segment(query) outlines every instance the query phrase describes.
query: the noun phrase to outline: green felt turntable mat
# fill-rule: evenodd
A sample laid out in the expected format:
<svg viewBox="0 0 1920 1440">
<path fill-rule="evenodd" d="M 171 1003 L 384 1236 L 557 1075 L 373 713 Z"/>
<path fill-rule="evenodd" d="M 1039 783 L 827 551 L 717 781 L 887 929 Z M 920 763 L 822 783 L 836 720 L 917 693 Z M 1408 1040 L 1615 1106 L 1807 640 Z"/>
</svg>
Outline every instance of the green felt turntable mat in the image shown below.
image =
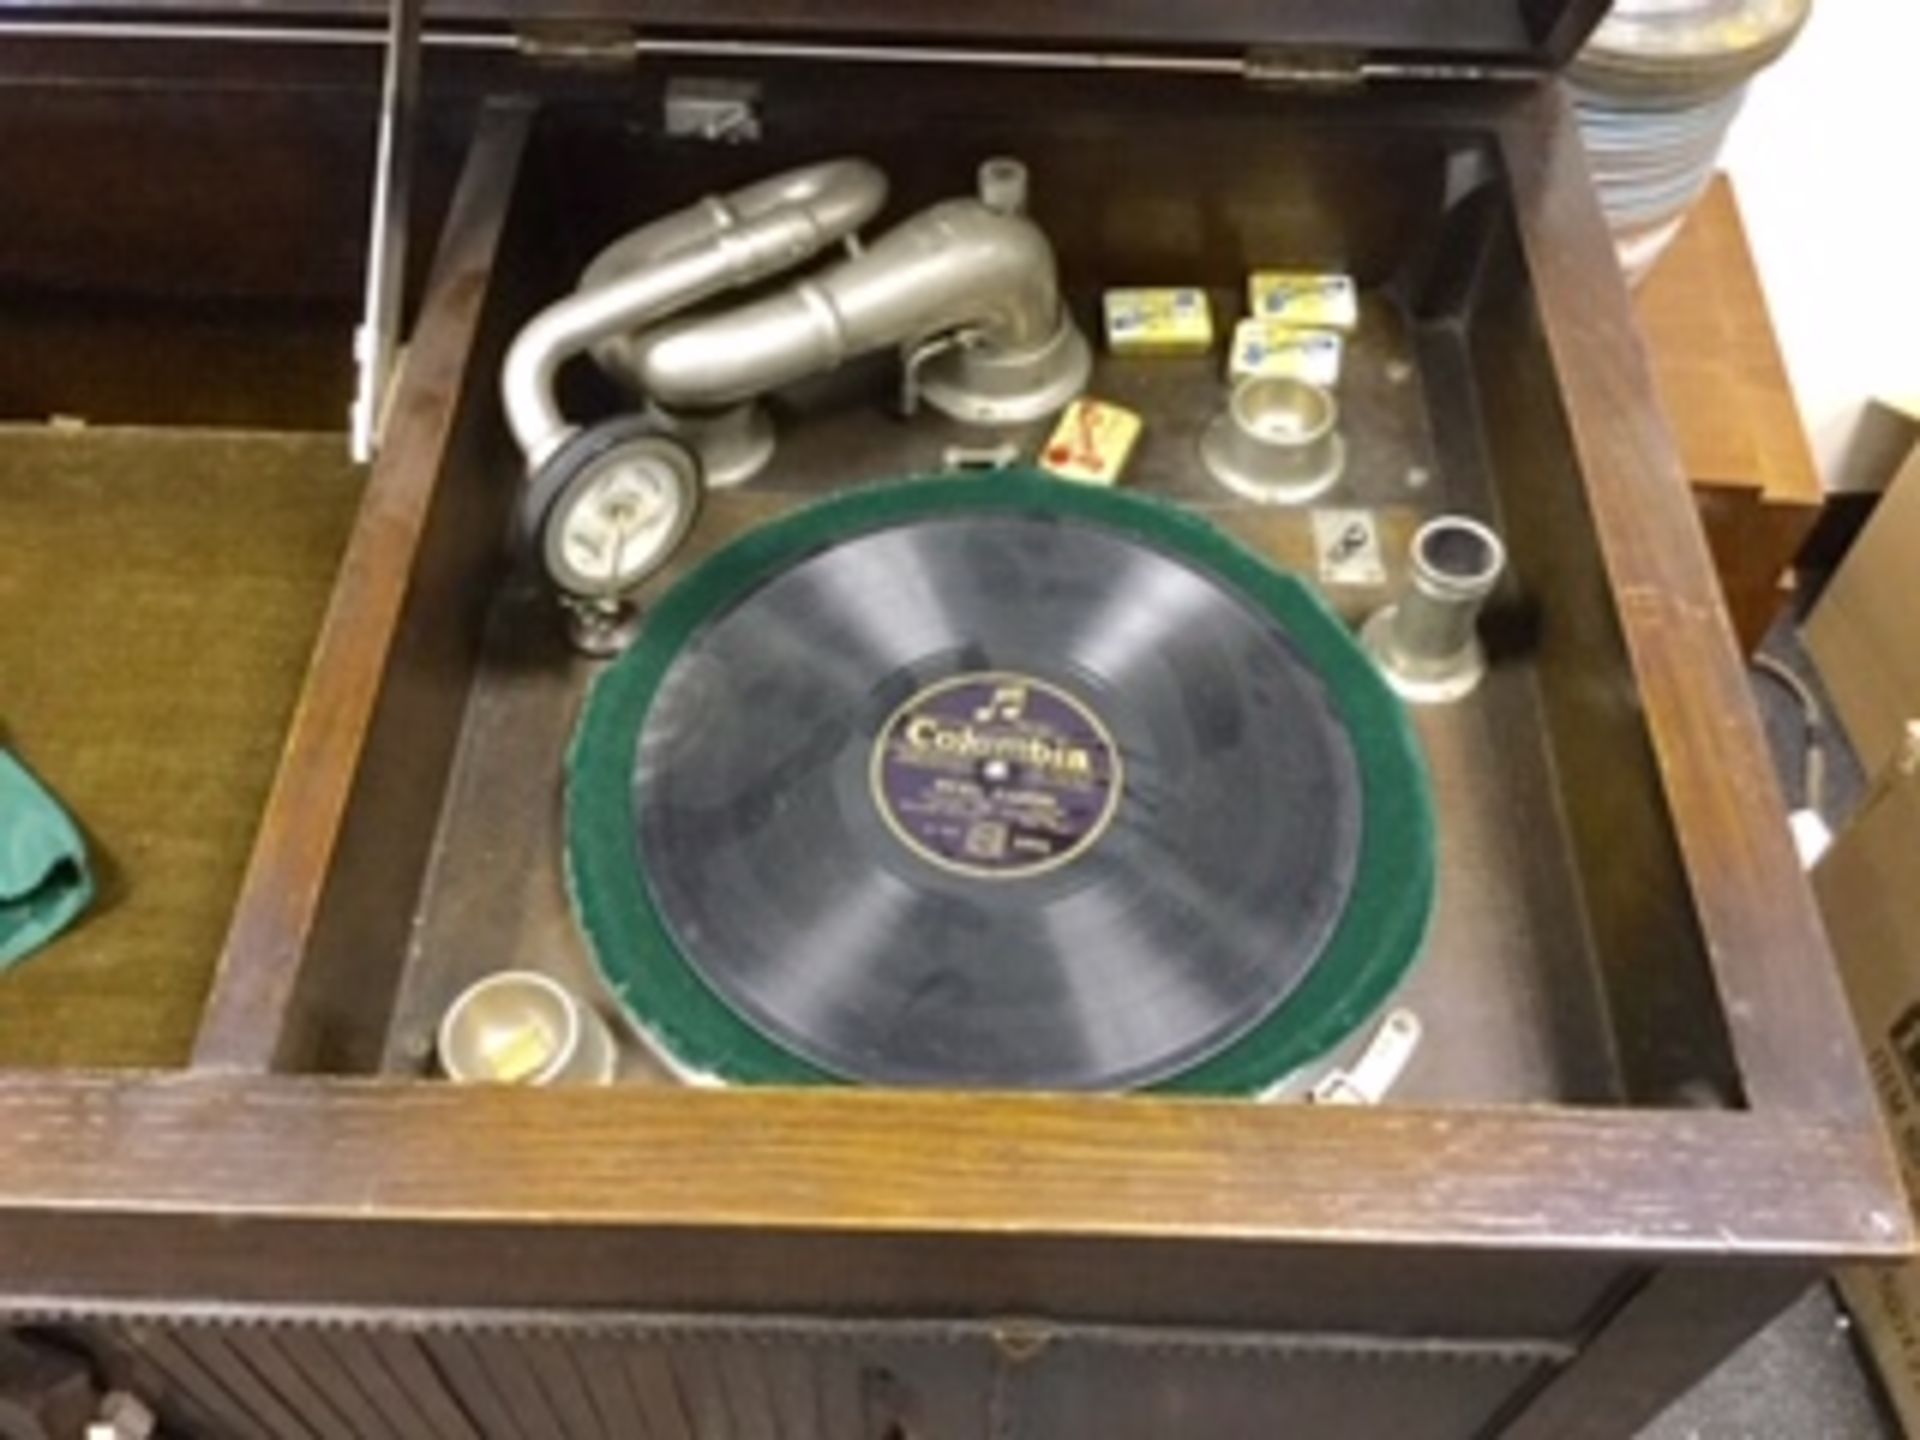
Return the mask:
<svg viewBox="0 0 1920 1440">
<path fill-rule="evenodd" d="M 1320 958 L 1303 981 L 1258 1025 L 1211 1056 L 1150 1088 L 1164 1092 L 1243 1095 L 1262 1093 L 1341 1043 L 1386 1001 L 1416 958 L 1430 919 L 1435 887 L 1434 824 L 1429 782 L 1407 714 L 1346 628 L 1306 583 L 1274 568 L 1196 514 L 1166 502 L 1018 471 L 982 476 L 924 478 L 858 490 L 810 506 L 750 532 L 688 573 L 659 601 L 633 647 L 603 674 L 590 693 L 568 762 L 566 861 L 576 909 L 608 986 L 682 1070 L 735 1083 L 835 1083 L 837 1078 L 794 1055 L 742 1019 L 700 976 L 677 948 L 644 875 L 637 852 L 632 776 L 639 734 L 670 666 L 704 627 L 795 562 L 851 536 L 928 518 L 994 513 L 1039 513 L 1094 522 L 1190 562 L 1274 618 L 1323 681 L 1352 745 L 1360 774 L 1362 823 L 1353 887 Z"/>
<path fill-rule="evenodd" d="M 88 836 L 102 893 L 74 927 L 0 977 L 0 1067 L 162 1067 L 185 1061 L 362 486 L 341 436 L 163 429 L 0 427 L 0 726 L 8 743 L 70 810 Z"/>
</svg>

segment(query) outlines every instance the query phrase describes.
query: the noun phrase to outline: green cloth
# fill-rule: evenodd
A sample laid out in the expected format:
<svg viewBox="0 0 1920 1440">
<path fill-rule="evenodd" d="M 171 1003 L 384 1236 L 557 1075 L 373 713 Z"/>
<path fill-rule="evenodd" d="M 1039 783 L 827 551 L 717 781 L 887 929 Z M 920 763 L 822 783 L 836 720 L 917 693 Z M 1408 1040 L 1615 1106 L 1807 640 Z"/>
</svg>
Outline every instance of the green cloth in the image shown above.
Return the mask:
<svg viewBox="0 0 1920 1440">
<path fill-rule="evenodd" d="M 89 905 L 95 890 L 84 841 L 77 827 L 51 794 L 8 753 L 0 749 L 0 971 L 16 963 L 58 935 Z"/>
</svg>

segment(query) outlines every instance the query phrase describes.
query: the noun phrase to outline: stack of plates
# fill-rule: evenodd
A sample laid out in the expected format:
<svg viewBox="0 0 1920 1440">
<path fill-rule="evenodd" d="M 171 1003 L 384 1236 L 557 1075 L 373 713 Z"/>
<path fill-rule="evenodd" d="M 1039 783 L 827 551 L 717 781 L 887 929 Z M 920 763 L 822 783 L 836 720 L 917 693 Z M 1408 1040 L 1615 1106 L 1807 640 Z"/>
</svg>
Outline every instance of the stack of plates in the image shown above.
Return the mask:
<svg viewBox="0 0 1920 1440">
<path fill-rule="evenodd" d="M 1727 133 L 1745 97 L 1745 85 L 1694 103 L 1656 103 L 1636 97 L 1623 98 L 1575 85 L 1574 97 L 1592 172 L 1623 268 L 1634 282 L 1645 273 L 1678 230 L 1688 212 L 1710 180 Z"/>
<path fill-rule="evenodd" d="M 1620 0 L 1573 65 L 1571 83 L 1593 174 L 1625 271 L 1635 281 L 1649 269 L 1710 179 L 1729 128 L 1739 111 L 1749 80 L 1785 50 L 1806 20 L 1812 0 Z"/>
</svg>

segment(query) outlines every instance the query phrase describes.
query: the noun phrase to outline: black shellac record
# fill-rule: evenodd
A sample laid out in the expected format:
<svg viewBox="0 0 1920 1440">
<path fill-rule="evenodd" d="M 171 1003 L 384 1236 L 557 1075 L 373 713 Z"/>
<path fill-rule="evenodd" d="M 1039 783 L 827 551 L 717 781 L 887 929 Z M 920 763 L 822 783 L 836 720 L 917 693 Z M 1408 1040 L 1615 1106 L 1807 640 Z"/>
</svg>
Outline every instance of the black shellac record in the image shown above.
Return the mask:
<svg viewBox="0 0 1920 1440">
<path fill-rule="evenodd" d="M 638 737 L 632 796 L 637 854 L 663 923 L 686 961 L 739 1015 L 774 1042 L 835 1077 L 884 1084 L 1106 1089 L 1146 1086 L 1214 1053 L 1260 1022 L 1302 981 L 1325 945 L 1353 885 L 1361 812 L 1355 754 L 1322 682 L 1278 623 L 1189 563 L 1096 523 L 1032 514 L 935 517 L 855 536 L 800 558 L 705 625 L 668 665 Z"/>
</svg>

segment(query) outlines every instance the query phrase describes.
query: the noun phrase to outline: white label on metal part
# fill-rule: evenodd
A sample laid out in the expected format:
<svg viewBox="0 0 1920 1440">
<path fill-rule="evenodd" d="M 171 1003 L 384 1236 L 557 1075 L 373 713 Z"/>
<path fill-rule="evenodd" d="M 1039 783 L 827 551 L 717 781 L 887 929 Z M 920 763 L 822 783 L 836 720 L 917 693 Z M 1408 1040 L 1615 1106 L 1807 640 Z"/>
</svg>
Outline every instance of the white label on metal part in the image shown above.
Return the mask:
<svg viewBox="0 0 1920 1440">
<path fill-rule="evenodd" d="M 1311 516 L 1319 577 L 1324 584 L 1375 587 L 1386 584 L 1386 574 L 1376 522 L 1372 511 L 1355 509 L 1314 509 Z"/>
</svg>

